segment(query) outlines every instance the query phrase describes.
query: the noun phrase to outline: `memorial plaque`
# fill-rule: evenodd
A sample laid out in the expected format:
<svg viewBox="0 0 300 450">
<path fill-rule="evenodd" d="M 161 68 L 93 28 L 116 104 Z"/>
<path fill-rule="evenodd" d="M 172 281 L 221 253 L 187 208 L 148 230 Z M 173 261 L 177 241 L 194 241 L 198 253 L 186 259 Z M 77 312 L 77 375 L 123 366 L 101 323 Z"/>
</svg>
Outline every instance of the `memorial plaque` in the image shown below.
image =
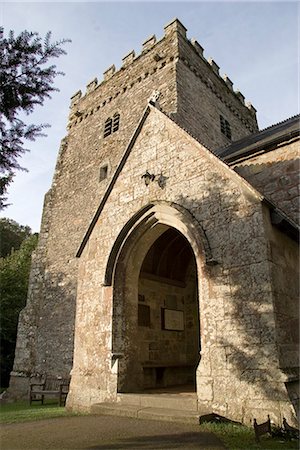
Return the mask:
<svg viewBox="0 0 300 450">
<path fill-rule="evenodd" d="M 183 331 L 184 329 L 184 312 L 180 310 L 176 310 L 166 309 L 162 308 L 162 328 L 166 330 L 175 331 Z"/>
</svg>

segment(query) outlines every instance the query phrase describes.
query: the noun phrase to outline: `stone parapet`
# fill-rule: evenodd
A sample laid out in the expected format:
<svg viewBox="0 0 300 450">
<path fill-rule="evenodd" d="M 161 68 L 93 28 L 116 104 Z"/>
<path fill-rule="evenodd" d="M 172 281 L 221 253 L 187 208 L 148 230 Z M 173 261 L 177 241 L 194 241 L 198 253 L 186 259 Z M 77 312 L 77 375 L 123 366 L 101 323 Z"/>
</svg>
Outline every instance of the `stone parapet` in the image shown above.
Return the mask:
<svg viewBox="0 0 300 450">
<path fill-rule="evenodd" d="M 219 70 L 220 68 L 212 58 L 210 58 L 209 57 L 208 62 L 211 66 L 214 72 L 218 75 L 219 75 Z"/>
<path fill-rule="evenodd" d="M 205 61 L 212 71 L 230 90 L 233 94 L 241 103 L 245 107 L 245 111 L 251 112 L 250 117 L 250 122 L 255 116 L 256 111 L 253 106 L 250 108 L 245 106 L 245 98 L 239 91 L 233 92 L 233 82 L 225 74 L 222 78 L 219 74 L 220 66 L 210 57 L 207 61 L 203 55 L 204 49 L 194 38 L 190 42 L 186 36 L 186 29 L 177 18 L 175 19 L 165 26 L 165 35 L 158 43 L 154 34 L 143 42 L 141 54 L 135 55 L 134 49 L 122 59 L 122 66 L 120 70 L 116 70 L 115 66 L 113 65 L 104 72 L 103 82 L 90 85 L 90 82 L 87 86 L 86 92 L 83 99 L 97 88 L 97 90 L 102 89 L 102 83 L 114 78 L 114 84 L 116 81 L 115 77 L 119 76 L 121 71 L 130 70 L 133 64 L 146 53 L 155 48 L 157 44 L 165 40 L 182 39 L 191 45 L 197 55 L 201 60 Z M 168 61 L 162 61 L 165 55 L 160 55 L 158 51 L 153 57 L 157 64 L 154 70 L 158 70 L 164 66 Z M 112 98 L 125 92 L 123 87 L 123 92 L 116 86 L 112 93 L 111 98 Z M 70 118 L 69 128 L 74 125 L 76 117 L 71 111 Z M 76 98 L 72 97 L 71 104 L 71 108 L 77 105 L 80 97 L 76 96 Z M 198 65 L 196 59 L 192 64 L 190 59 L 188 66 L 193 70 L 194 64 Z M 102 103 L 102 107 L 106 105 L 108 100 L 107 99 Z M 254 131 L 255 127 L 251 125 L 248 129 Z M 122 72 L 122 77 L 125 78 L 127 74 Z M 81 107 L 85 110 L 85 105 Z M 237 112 L 237 116 L 242 114 Z M 167 41 L 164 45 L 168 45 Z M 130 72 L 129 76 L 133 76 Z"/>
<path fill-rule="evenodd" d="M 96 79 L 95 77 L 92 81 L 87 84 L 86 88 L 86 92 L 87 94 L 91 92 L 97 87 L 98 83 L 97 77 Z"/>
<path fill-rule="evenodd" d="M 195 49 L 197 52 L 199 56 L 203 57 L 203 54 L 204 50 L 202 46 L 200 45 L 196 39 L 192 38 L 191 41 L 192 45 L 196 48 Z"/>
<path fill-rule="evenodd" d="M 125 68 L 126 67 L 132 63 L 135 57 L 135 51 L 133 50 L 130 52 L 122 58 L 123 65 L 121 66 Z"/>
<path fill-rule="evenodd" d="M 143 52 L 150 50 L 155 44 L 156 42 L 156 37 L 157 36 L 153 35 L 151 36 L 143 42 L 142 49 Z"/>
<path fill-rule="evenodd" d="M 186 32 L 187 30 L 181 22 L 176 18 L 175 18 L 164 27 L 165 35 L 166 36 L 174 32 L 176 32 L 184 37 L 186 37 Z"/>
<path fill-rule="evenodd" d="M 116 70 L 115 67 L 115 65 L 110 66 L 103 74 L 104 76 L 104 81 L 106 81 L 110 79 L 114 74 Z"/>
</svg>

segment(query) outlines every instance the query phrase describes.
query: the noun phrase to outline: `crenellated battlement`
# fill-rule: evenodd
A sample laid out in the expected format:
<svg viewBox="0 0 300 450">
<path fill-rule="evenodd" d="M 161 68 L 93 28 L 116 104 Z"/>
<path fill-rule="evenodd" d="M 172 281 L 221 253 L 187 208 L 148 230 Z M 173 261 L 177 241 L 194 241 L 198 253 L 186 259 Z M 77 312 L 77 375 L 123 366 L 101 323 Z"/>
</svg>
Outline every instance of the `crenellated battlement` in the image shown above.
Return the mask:
<svg viewBox="0 0 300 450">
<path fill-rule="evenodd" d="M 187 30 L 179 20 L 175 18 L 164 27 L 164 35 L 159 41 L 154 34 L 149 37 L 142 43 L 142 51 L 137 55 L 133 49 L 122 58 L 122 65 L 118 70 L 113 63 L 103 74 L 103 79 L 99 81 L 95 78 L 87 84 L 85 94 L 78 90 L 71 98 L 70 112 L 69 121 L 70 119 L 69 128 L 85 117 L 88 117 L 95 110 L 86 111 L 84 106 L 83 111 L 80 110 L 80 105 L 83 99 L 92 94 L 106 84 L 118 78 L 118 82 L 115 87 L 116 90 L 100 102 L 96 108 L 97 110 L 111 102 L 111 100 L 124 93 L 145 78 L 166 66 L 169 62 L 176 62 L 180 60 L 192 70 L 196 76 L 202 80 L 213 92 L 217 90 L 212 81 L 207 79 L 206 75 L 201 74 L 196 65 L 200 62 L 211 70 L 211 74 L 224 85 L 239 102 L 243 107 L 244 105 L 255 118 L 256 110 L 249 101 L 245 102 L 245 98 L 239 90 L 234 90 L 233 83 L 227 75 L 220 75 L 220 67 L 210 56 L 207 60 L 204 55 L 204 50 L 197 40 L 193 38 L 189 40 L 186 35 Z M 163 54 L 158 47 L 168 40 L 175 38 L 182 39 L 193 49 L 195 57 L 194 64 L 189 61 L 180 55 L 177 46 L 172 46 L 172 54 Z M 124 77 L 124 83 L 120 82 L 123 75 L 127 75 L 136 62 L 155 49 L 156 46 L 159 50 L 153 54 L 152 63 L 151 67 L 144 71 L 135 79 L 134 75 L 129 81 L 130 76 Z M 238 116 L 240 116 L 240 112 L 236 110 L 234 104 L 230 104 L 230 109 Z M 218 94 L 218 97 L 226 104 L 228 104 L 228 100 Z"/>
</svg>

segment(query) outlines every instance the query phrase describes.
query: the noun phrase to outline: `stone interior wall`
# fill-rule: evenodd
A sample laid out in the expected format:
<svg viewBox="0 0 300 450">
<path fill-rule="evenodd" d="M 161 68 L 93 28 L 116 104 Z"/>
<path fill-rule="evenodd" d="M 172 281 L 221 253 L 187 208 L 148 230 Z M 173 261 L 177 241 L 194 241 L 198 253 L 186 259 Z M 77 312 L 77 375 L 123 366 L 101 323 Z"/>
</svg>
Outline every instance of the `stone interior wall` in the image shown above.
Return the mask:
<svg viewBox="0 0 300 450">
<path fill-rule="evenodd" d="M 144 278 L 139 278 L 139 295 L 143 296 L 144 301 L 140 301 L 139 305 L 146 305 L 150 307 L 150 326 L 138 326 L 139 351 L 137 356 L 139 361 L 144 369 L 144 388 L 150 388 L 171 385 L 193 383 L 195 379 L 195 370 L 199 361 L 199 319 L 196 275 L 193 263 L 193 273 L 189 272 L 189 278 L 185 286 L 172 285 L 171 282 L 161 281 Z M 184 331 L 174 331 L 162 329 L 162 308 L 183 311 L 184 317 Z M 164 369 L 155 369 L 156 366 Z"/>
<path fill-rule="evenodd" d="M 269 152 L 255 156 L 235 166 L 235 170 L 240 174 L 268 198 L 273 201 L 278 206 L 291 218 L 298 224 L 300 223 L 299 176 L 300 165 L 299 158 L 299 138 L 290 142 L 286 143 L 280 147 Z"/>
</svg>

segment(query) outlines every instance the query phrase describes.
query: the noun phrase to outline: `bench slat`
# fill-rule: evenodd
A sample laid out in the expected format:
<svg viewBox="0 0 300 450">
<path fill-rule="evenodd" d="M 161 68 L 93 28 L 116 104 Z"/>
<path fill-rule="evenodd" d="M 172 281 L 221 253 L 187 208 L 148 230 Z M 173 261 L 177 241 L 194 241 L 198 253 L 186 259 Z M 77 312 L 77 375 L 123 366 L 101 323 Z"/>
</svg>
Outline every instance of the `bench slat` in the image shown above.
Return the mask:
<svg viewBox="0 0 300 450">
<path fill-rule="evenodd" d="M 30 384 L 29 397 L 30 406 L 32 402 L 39 401 L 44 405 L 44 398 L 48 396 L 53 397 L 53 396 L 58 398 L 59 406 L 65 405 L 66 397 L 67 397 L 70 379 L 62 378 L 46 377 L 43 382 L 34 382 Z"/>
</svg>

